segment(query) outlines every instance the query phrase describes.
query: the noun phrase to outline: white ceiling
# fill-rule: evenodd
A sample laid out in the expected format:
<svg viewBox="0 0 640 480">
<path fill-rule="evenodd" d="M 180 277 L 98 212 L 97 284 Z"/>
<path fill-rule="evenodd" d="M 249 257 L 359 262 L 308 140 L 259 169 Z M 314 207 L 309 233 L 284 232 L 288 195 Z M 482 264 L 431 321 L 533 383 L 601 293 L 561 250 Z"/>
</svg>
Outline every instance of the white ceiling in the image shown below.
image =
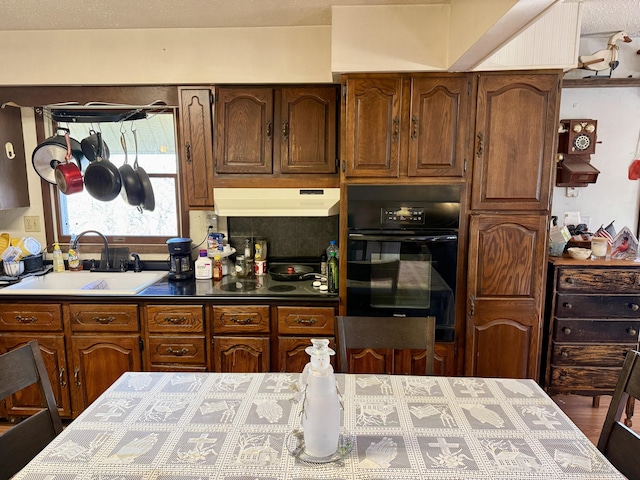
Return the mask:
<svg viewBox="0 0 640 480">
<path fill-rule="evenodd" d="M 449 4 L 452 0 L 165 0 L 143 1 L 119 0 L 60 0 L 56 2 L 46 2 L 42 0 L 1 0 L 0 30 L 63 30 L 88 29 L 190 28 L 331 25 L 331 5 L 341 5 L 345 6 L 395 4 L 409 5 L 416 4 Z M 583 0 L 582 35 L 599 35 L 624 30 L 632 37 L 640 37 L 640 0 Z"/>
</svg>

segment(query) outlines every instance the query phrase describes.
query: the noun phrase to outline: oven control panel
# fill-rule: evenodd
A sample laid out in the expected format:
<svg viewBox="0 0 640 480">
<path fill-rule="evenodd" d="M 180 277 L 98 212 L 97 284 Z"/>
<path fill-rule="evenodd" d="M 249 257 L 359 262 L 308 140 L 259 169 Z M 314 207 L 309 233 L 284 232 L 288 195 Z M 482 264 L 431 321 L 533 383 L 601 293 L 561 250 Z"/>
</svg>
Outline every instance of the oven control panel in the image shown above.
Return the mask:
<svg viewBox="0 0 640 480">
<path fill-rule="evenodd" d="M 382 224 L 389 224 L 418 225 L 425 225 L 425 208 L 419 207 L 395 207 L 393 208 L 382 208 L 381 215 Z"/>
</svg>

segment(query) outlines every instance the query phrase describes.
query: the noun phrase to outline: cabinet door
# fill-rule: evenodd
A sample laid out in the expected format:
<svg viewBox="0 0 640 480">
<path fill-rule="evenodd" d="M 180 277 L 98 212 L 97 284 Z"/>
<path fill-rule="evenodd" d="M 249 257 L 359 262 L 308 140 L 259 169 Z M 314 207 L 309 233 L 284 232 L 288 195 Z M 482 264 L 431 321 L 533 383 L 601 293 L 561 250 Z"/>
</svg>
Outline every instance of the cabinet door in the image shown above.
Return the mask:
<svg viewBox="0 0 640 480">
<path fill-rule="evenodd" d="M 543 215 L 493 215 L 471 215 L 468 273 L 467 327 L 465 349 L 465 374 L 469 376 L 525 378 L 537 379 L 540 356 L 540 337 L 546 245 L 547 217 Z"/>
<path fill-rule="evenodd" d="M 141 371 L 141 344 L 139 335 L 122 334 L 118 335 L 72 335 L 71 340 L 71 346 L 73 358 L 73 383 L 72 388 L 74 417 L 90 404 L 118 378 L 127 371 Z"/>
<path fill-rule="evenodd" d="M 337 102 L 336 89 L 332 87 L 283 88 L 281 93 L 280 132 L 280 167 L 282 173 L 336 173 L 336 120 Z"/>
<path fill-rule="evenodd" d="M 552 171 L 554 164 L 558 119 L 558 107 L 560 83 L 559 76 L 554 74 L 479 74 L 478 81 L 472 200 L 472 209 L 525 210 L 548 210 L 550 206 Z"/>
<path fill-rule="evenodd" d="M 195 88 L 193 89 L 180 89 L 180 122 L 182 139 L 181 144 L 181 175 L 183 179 L 187 204 L 191 207 L 202 207 L 213 208 L 213 155 L 212 124 L 211 91 L 207 88 Z"/>
<path fill-rule="evenodd" d="M 229 337 L 213 336 L 213 343 L 214 369 L 217 372 L 226 372 L 249 373 L 266 372 L 270 371 L 270 363 L 269 358 L 270 354 L 268 337 Z"/>
<path fill-rule="evenodd" d="M 468 75 L 458 76 L 415 78 L 411 80 L 411 101 L 408 170 L 408 176 L 462 176 L 468 141 L 468 135 L 471 77 Z"/>
<path fill-rule="evenodd" d="M 399 177 L 401 117 L 401 104 L 402 78 L 348 78 L 345 83 L 346 93 L 345 114 L 346 122 L 344 160 L 343 170 L 346 177 Z"/>
<path fill-rule="evenodd" d="M 62 334 L 38 334 L 29 335 L 7 334 L 0 334 L 0 354 L 25 345 L 32 340 L 37 339 L 43 357 L 60 415 L 66 417 L 71 417 L 71 406 L 64 338 Z M 6 415 L 11 416 L 30 416 L 42 409 L 41 395 L 37 386 L 31 386 L 6 400 Z"/>
<path fill-rule="evenodd" d="M 294 337 L 280 336 L 278 339 L 278 370 L 281 372 L 294 372 L 301 373 L 305 366 L 310 361 L 305 349 L 310 346 L 312 337 Z M 329 345 L 335 352 L 335 339 L 332 337 L 322 337 L 329 339 Z M 332 356 L 330 360 L 335 369 L 336 367 L 335 356 Z"/>
<path fill-rule="evenodd" d="M 21 112 L 19 108 L 0 108 L 0 210 L 30 206 L 29 194 L 23 137 Z"/>
<path fill-rule="evenodd" d="M 216 94 L 215 118 L 216 132 L 215 140 L 216 166 L 217 173 L 246 173 L 271 174 L 273 170 L 272 162 L 274 129 L 273 120 L 273 90 L 269 88 L 218 88 Z"/>
</svg>

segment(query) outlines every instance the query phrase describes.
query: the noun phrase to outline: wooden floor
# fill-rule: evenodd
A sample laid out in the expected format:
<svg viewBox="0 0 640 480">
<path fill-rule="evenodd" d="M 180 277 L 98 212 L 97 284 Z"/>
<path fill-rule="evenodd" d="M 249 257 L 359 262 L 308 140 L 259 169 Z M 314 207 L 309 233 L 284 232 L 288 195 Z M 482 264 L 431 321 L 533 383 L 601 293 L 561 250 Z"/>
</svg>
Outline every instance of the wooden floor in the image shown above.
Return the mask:
<svg viewBox="0 0 640 480">
<path fill-rule="evenodd" d="M 601 429 L 607 412 L 611 397 L 607 396 L 602 396 L 600 400 L 600 407 L 592 408 L 592 401 L 591 397 L 572 395 L 559 395 L 551 397 L 593 443 L 597 444 Z M 640 433 L 640 405 L 636 404 L 636 413 L 633 419 L 633 430 Z M 0 434 L 10 428 L 12 424 L 0 422 Z"/>
</svg>

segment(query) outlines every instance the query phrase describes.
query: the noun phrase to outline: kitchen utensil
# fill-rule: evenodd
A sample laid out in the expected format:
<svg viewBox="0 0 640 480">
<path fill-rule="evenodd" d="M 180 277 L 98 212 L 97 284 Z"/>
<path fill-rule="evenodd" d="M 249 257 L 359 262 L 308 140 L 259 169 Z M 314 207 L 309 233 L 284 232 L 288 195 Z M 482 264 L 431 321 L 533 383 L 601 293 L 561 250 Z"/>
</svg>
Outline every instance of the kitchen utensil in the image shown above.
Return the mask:
<svg viewBox="0 0 640 480">
<path fill-rule="evenodd" d="M 43 257 L 43 253 L 37 253 L 39 254 L 26 256 L 21 259 L 24 263 L 24 272 L 29 273 L 36 272 L 42 270 L 44 266 Z"/>
<path fill-rule="evenodd" d="M 101 133 L 97 131 L 98 141 L 98 149 L 96 160 L 90 163 L 85 172 L 84 177 L 85 187 L 90 195 L 100 201 L 110 201 L 116 198 L 120 193 L 122 186 L 122 180 L 118 168 L 107 159 L 102 157 L 102 151 L 103 145 Z"/>
<path fill-rule="evenodd" d="M 73 157 L 69 131 L 67 130 L 64 135 L 67 148 L 67 152 L 64 159 L 64 163 L 58 163 L 55 168 L 54 176 L 59 190 L 64 194 L 68 195 L 80 192 L 83 190 L 83 178 L 79 167 L 75 164 L 70 162 Z"/>
<path fill-rule="evenodd" d="M 70 132 L 65 128 L 58 128 L 56 135 L 50 137 L 36 147 L 32 155 L 32 163 L 36 171 L 40 177 L 49 183 L 56 184 L 55 169 L 57 165 L 64 162 L 68 152 L 67 142 L 64 134 L 58 132 Z M 85 169 L 89 162 L 82 151 L 80 144 L 77 140 L 70 138 L 71 149 L 73 160 L 81 170 Z"/>
<path fill-rule="evenodd" d="M 628 175 L 629 180 L 635 180 L 640 179 L 640 132 L 639 135 L 638 140 L 636 148 L 635 158 L 629 168 Z"/>
<path fill-rule="evenodd" d="M 153 211 L 155 208 L 155 198 L 150 178 L 144 169 L 138 165 L 137 144 L 137 139 L 136 130 L 132 130 L 134 137 L 136 156 L 134 162 L 134 170 L 138 177 L 143 188 L 144 196 L 142 203 L 142 209 L 149 211 Z"/>
<path fill-rule="evenodd" d="M 303 265 L 292 264 L 290 265 L 281 265 L 273 266 L 268 269 L 268 272 L 274 280 L 283 281 L 299 281 L 307 278 L 311 278 L 316 275 L 313 268 L 309 266 Z"/>
<path fill-rule="evenodd" d="M 125 157 L 124 164 L 118 169 L 122 180 L 121 196 L 129 205 L 138 206 L 142 204 L 144 199 L 144 191 L 140 179 L 134 170 L 132 166 L 128 164 L 128 155 L 125 134 L 123 130 L 121 133 L 121 143 Z M 137 157 L 137 142 L 136 144 L 136 159 Z"/>
<path fill-rule="evenodd" d="M 84 138 L 80 143 L 82 151 L 89 162 L 95 161 L 99 150 L 98 138 L 98 133 L 92 129 L 90 129 L 89 136 Z M 102 157 L 108 159 L 110 158 L 110 152 L 107 143 L 102 140 Z"/>
</svg>

